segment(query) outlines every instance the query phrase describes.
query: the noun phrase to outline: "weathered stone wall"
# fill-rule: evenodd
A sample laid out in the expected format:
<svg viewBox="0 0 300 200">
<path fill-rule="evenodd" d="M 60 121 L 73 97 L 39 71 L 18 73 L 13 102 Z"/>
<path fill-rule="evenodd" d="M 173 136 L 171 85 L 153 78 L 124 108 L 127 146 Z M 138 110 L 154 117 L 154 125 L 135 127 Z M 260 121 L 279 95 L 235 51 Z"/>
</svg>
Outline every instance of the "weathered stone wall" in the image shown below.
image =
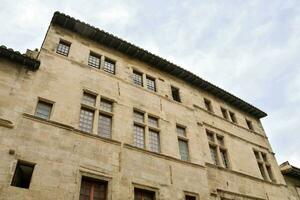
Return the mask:
<svg viewBox="0 0 300 200">
<path fill-rule="evenodd" d="M 14 128 L 0 127 L 0 188 L 0 199 L 78 199 L 81 176 L 86 175 L 109 180 L 109 199 L 119 200 L 133 199 L 133 185 L 152 188 L 157 191 L 157 198 L 161 200 L 184 198 L 184 191 L 198 194 L 200 199 L 218 199 L 221 194 L 229 198 L 242 199 L 287 199 L 287 190 L 271 148 L 259 120 L 249 116 L 209 94 L 193 87 L 178 79 L 119 53 L 60 28 L 51 26 L 47 34 L 39 56 L 41 63 L 40 69 L 34 72 L 4 60 L 0 60 L 0 118 L 13 122 Z M 103 96 L 114 100 L 112 136 L 112 141 L 83 133 L 78 130 L 81 101 L 84 88 L 98 94 L 98 100 Z M 161 155 L 133 147 L 133 107 L 160 118 Z M 223 136 L 229 153 L 230 169 L 225 169 L 212 165 L 205 129 L 211 130 Z M 10 186 L 16 162 L 19 159 L 36 163 L 30 189 L 22 189 Z M 87 61 L 90 50 L 116 61 L 116 74 L 112 75 L 105 72 L 88 66 Z M 267 153 L 277 183 L 270 183 L 262 179 L 252 149 L 256 149 Z M 187 137 L 189 142 L 190 162 L 180 161 L 176 128 L 177 123 L 187 126 Z M 133 68 L 156 78 L 157 92 L 153 92 L 133 84 L 131 75 Z M 49 121 L 38 119 L 34 114 L 39 97 L 55 102 L 51 116 Z M 69 56 L 65 57 L 55 53 L 60 38 L 72 42 Z M 220 106 L 227 108 L 235 112 L 238 121 L 238 125 L 223 119 Z M 180 88 L 182 104 L 171 100 L 170 84 Z M 209 98 L 212 102 L 214 114 L 206 112 L 202 97 Z M 247 129 L 245 117 L 252 120 L 255 132 Z M 16 150 L 14 155 L 7 154 L 10 149 Z M 96 134 L 96 126 L 93 133 Z"/>
</svg>

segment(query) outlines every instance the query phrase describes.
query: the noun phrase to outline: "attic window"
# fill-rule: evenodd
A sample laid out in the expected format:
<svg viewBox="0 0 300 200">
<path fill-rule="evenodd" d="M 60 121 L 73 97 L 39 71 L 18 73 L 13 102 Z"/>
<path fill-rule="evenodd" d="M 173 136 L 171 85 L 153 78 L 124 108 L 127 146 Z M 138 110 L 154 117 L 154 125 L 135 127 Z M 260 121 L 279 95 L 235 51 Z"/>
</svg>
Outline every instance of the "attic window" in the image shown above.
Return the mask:
<svg viewBox="0 0 300 200">
<path fill-rule="evenodd" d="M 11 185 L 12 186 L 23 188 L 24 188 L 28 189 L 30 186 L 30 184 L 34 168 L 34 164 L 30 164 L 26 162 L 20 161 L 18 161 L 13 178 Z"/>
<path fill-rule="evenodd" d="M 173 86 L 171 86 L 172 97 L 173 99 L 174 100 L 178 102 L 181 102 L 179 89 Z"/>
</svg>

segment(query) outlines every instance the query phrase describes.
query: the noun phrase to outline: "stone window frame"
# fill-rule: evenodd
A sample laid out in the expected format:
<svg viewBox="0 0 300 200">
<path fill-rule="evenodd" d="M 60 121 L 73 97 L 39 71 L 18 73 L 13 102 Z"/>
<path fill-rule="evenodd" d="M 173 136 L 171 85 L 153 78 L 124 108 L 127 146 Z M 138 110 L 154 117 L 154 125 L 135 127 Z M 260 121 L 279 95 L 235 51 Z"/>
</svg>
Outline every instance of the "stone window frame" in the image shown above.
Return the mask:
<svg viewBox="0 0 300 200">
<path fill-rule="evenodd" d="M 92 51 L 91 50 L 88 58 L 88 64 L 89 66 L 94 68 L 99 69 L 101 68 L 102 61 L 102 57 L 104 57 L 99 54 Z M 98 66 L 93 63 L 95 62 L 91 62 L 91 57 L 94 57 L 98 59 L 99 60 L 99 64 Z"/>
<path fill-rule="evenodd" d="M 156 92 L 157 91 L 156 84 L 157 86 L 156 82 L 156 78 L 153 77 L 146 74 L 145 78 L 146 76 L 146 88 L 151 91 Z M 148 83 L 149 80 L 153 82 L 154 85 L 153 86 L 149 85 L 149 81 Z"/>
<path fill-rule="evenodd" d="M 222 167 L 226 169 L 230 169 L 232 168 L 230 158 L 228 151 L 228 149 L 226 146 L 226 141 L 225 136 L 217 133 L 208 129 L 205 130 L 207 136 L 209 151 L 211 151 L 211 150 L 211 148 L 215 148 L 216 152 L 216 157 L 217 159 L 215 164 L 214 161 L 212 158 L 211 152 L 210 153 L 210 160 L 214 162 L 212 164 Z M 225 152 L 226 157 L 225 161 L 222 156 L 222 152 Z M 222 144 L 219 142 L 222 141 Z M 221 138 L 222 140 L 219 139 Z M 210 138 L 212 139 L 209 139 Z M 228 164 L 225 164 L 226 163 Z"/>
<path fill-rule="evenodd" d="M 181 92 L 180 88 L 173 85 L 170 85 L 170 91 L 172 100 L 178 102 L 178 103 L 182 103 Z"/>
<path fill-rule="evenodd" d="M 154 78 L 156 77 L 143 72 L 140 70 L 134 67 L 132 69 L 132 75 L 131 80 L 133 84 L 134 85 L 147 89 L 147 91 L 153 92 L 156 93 L 157 91 L 157 78 Z M 141 84 L 136 83 L 134 79 L 134 74 L 137 74 L 141 76 Z M 149 88 L 148 84 L 148 80 L 152 80 L 154 82 L 154 86 L 153 88 Z"/>
<path fill-rule="evenodd" d="M 55 52 L 60 55 L 67 57 L 68 57 L 71 49 L 71 45 L 72 43 L 66 40 L 60 38 L 56 48 L 56 51 Z M 61 47 L 62 49 L 62 46 L 68 47 L 66 51 L 65 48 L 62 50 Z"/>
<path fill-rule="evenodd" d="M 90 50 L 90 52 L 89 56 L 91 55 L 95 56 L 93 57 L 98 57 L 99 59 L 99 66 L 97 67 L 89 64 L 89 57 L 87 59 L 87 65 L 92 68 L 96 70 L 101 70 L 108 74 L 115 75 L 116 75 L 117 65 L 118 61 L 102 54 L 98 53 L 94 51 Z M 108 62 L 115 64 L 114 65 L 114 69 L 112 72 L 111 70 L 105 69 L 105 63 Z"/>
<path fill-rule="evenodd" d="M 92 95 L 94 95 L 96 98 L 96 103 L 93 107 L 92 105 L 86 104 L 82 101 L 81 100 L 80 107 L 78 123 L 80 119 L 80 113 L 81 109 L 87 109 L 93 111 L 94 114 L 93 121 L 92 131 L 90 133 L 86 132 L 84 133 L 96 135 L 102 138 L 108 139 L 112 139 L 114 130 L 114 109 L 116 102 L 114 99 L 109 98 L 105 96 L 99 95 L 99 94 L 88 89 L 83 89 L 82 92 L 82 96 L 86 93 Z M 111 119 L 111 137 L 109 138 L 101 136 L 98 132 L 99 118 L 100 115 L 104 115 L 110 117 Z M 101 109 L 100 102 L 101 104 L 101 100 L 104 100 L 112 103 L 112 110 L 111 112 Z M 79 122 L 78 124 L 78 128 L 80 131 Z"/>
<path fill-rule="evenodd" d="M 276 180 L 275 178 L 273 169 L 270 162 L 269 163 L 269 158 L 268 153 L 261 151 L 257 149 L 253 148 L 253 150 L 257 164 L 258 167 L 260 172 L 261 177 L 266 181 L 271 182 L 275 182 L 276 184 Z"/>
<path fill-rule="evenodd" d="M 159 200 L 159 188 L 153 187 L 146 185 L 141 184 L 134 182 L 133 181 L 131 185 L 131 189 L 133 196 L 133 200 L 135 196 L 135 189 L 142 190 L 154 193 L 154 200 Z"/>
<path fill-rule="evenodd" d="M 213 104 L 212 106 L 212 101 L 211 100 L 207 98 L 203 98 L 204 106 L 205 104 L 205 109 L 209 112 L 214 113 Z"/>
<path fill-rule="evenodd" d="M 116 74 L 116 69 L 117 61 L 113 59 L 106 57 L 105 56 L 103 60 L 103 64 L 102 68 L 104 72 L 105 71 L 107 73 L 114 75 Z M 113 70 L 109 69 L 105 67 L 106 63 L 110 63 L 108 64 L 113 65 Z"/>
<path fill-rule="evenodd" d="M 142 149 L 148 150 L 155 153 L 161 153 L 161 140 L 160 117 L 159 117 L 156 115 L 152 114 L 140 109 L 134 107 L 133 110 L 133 138 L 132 136 L 133 145 L 135 146 L 134 126 L 138 126 L 143 128 L 144 130 L 144 148 Z M 159 151 L 158 152 L 154 151 L 150 148 L 150 131 L 152 131 L 158 134 L 158 143 L 159 141 L 158 147 Z M 134 113 L 139 113 L 143 114 L 144 118 L 143 122 L 139 121 L 136 121 L 134 117 Z M 150 123 L 148 121 L 149 117 L 157 119 L 157 123 L 158 125 L 157 127 L 150 125 Z M 139 146 L 138 148 L 140 148 Z"/>
<path fill-rule="evenodd" d="M 221 114 L 222 112 L 222 117 L 227 120 L 230 120 L 229 117 L 228 109 L 224 108 L 225 107 L 220 106 Z"/>
<path fill-rule="evenodd" d="M 23 160 L 17 159 L 19 160 L 14 161 L 14 169 L 11 179 L 10 186 L 16 187 L 24 189 L 30 189 L 30 186 L 33 178 L 35 167 L 36 167 L 36 163 L 31 162 Z M 15 182 L 16 182 L 16 178 L 17 174 L 16 175 L 18 168 L 19 170 L 20 165 L 25 166 L 31 167 L 32 169 L 31 176 L 29 182 L 28 187 L 17 186 Z"/>
<path fill-rule="evenodd" d="M 76 194 L 77 198 L 75 199 L 79 199 L 80 197 L 81 183 L 83 178 L 89 179 L 102 182 L 107 182 L 107 195 L 106 199 L 108 200 L 112 200 L 112 186 L 113 188 L 112 181 L 112 177 L 110 177 L 101 173 L 97 172 L 99 171 L 88 170 L 82 167 L 81 167 L 77 176 L 77 192 Z"/>
<path fill-rule="evenodd" d="M 50 120 L 52 117 L 54 112 L 55 106 L 55 102 L 51 100 L 41 97 L 38 97 L 36 103 L 35 109 L 34 112 L 34 116 L 47 120 Z M 40 102 L 46 104 L 51 105 L 51 107 L 48 119 L 40 117 L 37 115 L 38 107 L 38 105 Z"/>
<path fill-rule="evenodd" d="M 191 156 L 190 152 L 191 152 L 189 143 L 188 134 L 188 130 L 187 126 L 183 125 L 179 123 L 176 123 L 176 128 L 175 126 L 176 130 L 175 131 L 177 135 L 178 145 L 178 151 L 180 159 L 181 160 L 188 162 L 191 162 Z M 180 140 L 186 142 L 187 146 L 188 159 L 186 160 L 184 160 L 182 159 L 180 150 L 179 143 Z M 184 131 L 185 135 L 179 135 L 178 132 L 178 128 L 183 129 L 184 129 Z"/>
<path fill-rule="evenodd" d="M 183 199 L 186 200 L 187 195 L 188 196 L 196 198 L 195 199 L 195 200 L 199 200 L 200 198 L 199 199 L 199 194 L 194 192 L 187 191 L 183 191 Z"/>
<path fill-rule="evenodd" d="M 235 112 L 229 110 L 229 118 L 232 123 L 237 124 L 238 124 L 238 123 Z"/>
<path fill-rule="evenodd" d="M 253 122 L 250 120 L 246 118 L 245 117 L 245 121 L 248 129 L 252 131 L 254 131 L 254 129 Z"/>
</svg>

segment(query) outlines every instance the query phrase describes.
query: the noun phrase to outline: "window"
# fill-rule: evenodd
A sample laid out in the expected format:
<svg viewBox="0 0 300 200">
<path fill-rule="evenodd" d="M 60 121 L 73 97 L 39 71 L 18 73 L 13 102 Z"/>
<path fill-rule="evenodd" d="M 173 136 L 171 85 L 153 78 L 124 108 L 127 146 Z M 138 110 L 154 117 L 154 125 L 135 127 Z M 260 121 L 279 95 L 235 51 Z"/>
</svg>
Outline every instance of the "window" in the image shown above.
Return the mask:
<svg viewBox="0 0 300 200">
<path fill-rule="evenodd" d="M 263 152 L 255 150 L 254 149 L 254 154 L 257 161 L 258 166 L 262 177 L 263 177 L 264 180 L 269 181 L 276 182 L 275 178 L 274 178 L 270 163 L 268 161 L 267 154 Z"/>
<path fill-rule="evenodd" d="M 150 150 L 154 152 L 159 153 L 160 151 L 160 144 L 159 133 L 155 131 L 151 130 L 149 130 L 149 142 Z"/>
<path fill-rule="evenodd" d="M 181 102 L 179 89 L 173 86 L 171 86 L 171 91 L 173 100 L 178 101 L 176 102 Z"/>
<path fill-rule="evenodd" d="M 50 119 L 50 117 L 53 105 L 52 103 L 44 102 L 46 101 L 39 100 L 37 106 L 35 114 L 35 116 L 45 119 Z"/>
<path fill-rule="evenodd" d="M 71 43 L 64 41 L 60 40 L 59 45 L 58 43 L 57 51 L 55 51 L 59 54 L 66 56 L 68 56 L 70 48 Z"/>
<path fill-rule="evenodd" d="M 184 127 L 177 125 L 176 126 L 176 131 L 178 135 L 178 136 L 182 137 L 186 137 L 186 131 L 185 127 Z"/>
<path fill-rule="evenodd" d="M 180 139 L 178 139 L 179 147 L 179 151 L 181 158 L 182 159 L 180 160 L 189 161 L 189 156 L 188 143 L 187 141 Z"/>
<path fill-rule="evenodd" d="M 207 111 L 212 112 L 213 112 L 212 104 L 211 101 L 205 98 L 204 99 L 204 103 Z"/>
<path fill-rule="evenodd" d="M 106 138 L 111 138 L 112 126 L 112 118 L 113 117 L 109 116 L 103 114 L 100 114 L 98 120 L 99 120 L 98 123 L 98 135 L 99 135 Z"/>
<path fill-rule="evenodd" d="M 229 113 L 231 120 L 233 123 L 237 123 L 237 122 L 236 118 L 235 113 L 234 113 L 230 111 L 229 112 Z"/>
<path fill-rule="evenodd" d="M 158 119 L 154 117 L 150 116 L 148 116 L 148 124 L 149 126 L 157 128 L 158 126 Z"/>
<path fill-rule="evenodd" d="M 148 76 L 146 76 L 147 87 L 149 90 L 156 91 L 156 88 L 155 79 Z"/>
<path fill-rule="evenodd" d="M 107 182 L 104 181 L 92 180 L 85 178 L 83 178 L 81 182 L 80 196 L 79 200 L 106 200 L 107 198 Z"/>
<path fill-rule="evenodd" d="M 145 133 L 144 127 L 139 126 L 135 125 L 134 126 L 134 142 L 135 146 L 141 148 L 145 148 L 145 140 L 144 131 Z"/>
<path fill-rule="evenodd" d="M 107 58 L 105 58 L 104 63 L 104 65 L 103 70 L 109 73 L 114 74 L 115 74 L 115 61 L 113 61 Z"/>
<path fill-rule="evenodd" d="M 88 59 L 88 65 L 99 69 L 100 67 L 101 60 L 101 56 L 91 52 Z"/>
<path fill-rule="evenodd" d="M 84 92 L 83 95 L 82 103 L 87 105 L 94 106 L 95 106 L 96 102 L 96 95 L 91 94 L 86 92 Z"/>
<path fill-rule="evenodd" d="M 134 111 L 134 120 L 135 122 L 144 123 L 144 113 L 138 111 Z"/>
<path fill-rule="evenodd" d="M 206 130 L 209 146 L 211 157 L 213 164 L 221 166 L 225 168 L 229 168 L 229 161 L 228 157 L 227 148 L 225 147 L 224 136 L 219 135 L 209 130 Z"/>
<path fill-rule="evenodd" d="M 105 99 L 101 99 L 100 104 L 100 109 L 107 112 L 112 112 L 113 107 L 113 103 L 110 101 Z"/>
<path fill-rule="evenodd" d="M 251 121 L 246 119 L 246 123 L 248 127 L 250 130 L 254 130 L 253 127 L 253 125 Z"/>
<path fill-rule="evenodd" d="M 143 80 L 142 75 L 143 77 L 142 73 L 135 71 L 133 71 L 133 80 L 134 84 L 141 86 L 143 86 Z"/>
<path fill-rule="evenodd" d="M 221 110 L 223 117 L 223 118 L 228 119 L 229 119 L 228 113 L 227 109 L 226 109 L 222 107 L 221 106 Z"/>
<path fill-rule="evenodd" d="M 155 200 L 155 192 L 153 191 L 143 190 L 145 189 L 134 188 L 134 200 Z"/>
<path fill-rule="evenodd" d="M 85 108 L 82 107 L 80 111 L 79 130 L 80 128 L 80 130 L 88 133 L 92 133 L 93 125 L 94 115 L 94 111 L 89 109 Z"/>
<path fill-rule="evenodd" d="M 189 195 L 185 195 L 185 200 L 196 200 L 196 197 L 194 196 Z"/>
<path fill-rule="evenodd" d="M 28 189 L 30 186 L 30 184 L 34 168 L 34 164 L 30 164 L 26 162 L 20 161 L 18 161 L 16 167 L 12 181 L 11 186 L 20 187 L 20 188 L 24 188 Z"/>
</svg>

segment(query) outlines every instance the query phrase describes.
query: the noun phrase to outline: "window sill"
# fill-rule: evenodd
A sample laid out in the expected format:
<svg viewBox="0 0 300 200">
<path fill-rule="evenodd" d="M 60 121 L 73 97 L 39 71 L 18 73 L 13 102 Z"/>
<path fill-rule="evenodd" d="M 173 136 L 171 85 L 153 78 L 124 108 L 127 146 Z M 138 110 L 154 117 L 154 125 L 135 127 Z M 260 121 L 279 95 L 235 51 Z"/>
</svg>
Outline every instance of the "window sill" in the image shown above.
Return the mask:
<svg viewBox="0 0 300 200">
<path fill-rule="evenodd" d="M 14 128 L 14 126 L 13 122 L 10 121 L 2 118 L 0 118 L 0 126 L 2 126 L 8 128 Z"/>
</svg>

